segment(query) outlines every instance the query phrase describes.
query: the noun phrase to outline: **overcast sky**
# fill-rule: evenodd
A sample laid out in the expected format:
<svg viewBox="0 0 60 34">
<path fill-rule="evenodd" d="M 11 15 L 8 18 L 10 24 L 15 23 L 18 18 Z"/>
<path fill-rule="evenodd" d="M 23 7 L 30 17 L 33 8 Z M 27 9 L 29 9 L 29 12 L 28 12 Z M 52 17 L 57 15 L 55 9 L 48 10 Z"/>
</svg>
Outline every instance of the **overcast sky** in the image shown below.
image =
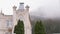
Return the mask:
<svg viewBox="0 0 60 34">
<path fill-rule="evenodd" d="M 58 17 L 59 19 L 60 15 L 60 0 L 0 0 L 0 10 L 2 10 L 4 14 L 9 14 L 7 15 L 11 14 L 9 15 L 13 14 L 12 8 L 15 4 L 16 5 L 18 9 L 19 5 L 19 3 L 22 2 L 24 2 L 26 7 L 27 3 L 30 7 L 30 10 L 31 14 L 39 16 L 48 17 L 50 18 L 53 17 L 57 18 Z"/>
</svg>

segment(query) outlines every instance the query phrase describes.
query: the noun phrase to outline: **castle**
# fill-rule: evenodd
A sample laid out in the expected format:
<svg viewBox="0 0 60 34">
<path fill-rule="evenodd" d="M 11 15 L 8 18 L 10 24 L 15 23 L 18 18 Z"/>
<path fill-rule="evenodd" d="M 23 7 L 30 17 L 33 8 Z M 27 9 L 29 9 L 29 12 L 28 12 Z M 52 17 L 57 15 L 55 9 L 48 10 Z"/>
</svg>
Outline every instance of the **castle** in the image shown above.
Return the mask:
<svg viewBox="0 0 60 34">
<path fill-rule="evenodd" d="M 13 7 L 13 15 L 4 15 L 1 11 L 0 16 L 0 34 L 14 34 L 14 28 L 16 24 L 17 26 L 17 22 L 18 20 L 22 20 L 24 23 L 24 33 L 27 34 L 32 34 L 30 21 L 29 18 L 29 6 L 27 5 L 24 10 L 24 4 L 25 3 L 21 2 L 19 7 L 20 8 L 16 9 L 18 7 L 14 6 Z"/>
</svg>

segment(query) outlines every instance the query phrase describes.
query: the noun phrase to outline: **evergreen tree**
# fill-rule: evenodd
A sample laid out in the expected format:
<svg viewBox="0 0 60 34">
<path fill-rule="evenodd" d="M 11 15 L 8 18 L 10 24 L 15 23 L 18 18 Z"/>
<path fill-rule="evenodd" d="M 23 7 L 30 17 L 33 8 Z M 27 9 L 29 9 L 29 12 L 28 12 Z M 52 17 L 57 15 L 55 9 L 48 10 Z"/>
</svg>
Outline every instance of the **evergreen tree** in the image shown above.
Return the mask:
<svg viewBox="0 0 60 34">
<path fill-rule="evenodd" d="M 14 33 L 19 34 L 24 34 L 24 26 L 23 21 L 21 21 L 19 20 L 17 25 L 16 25 L 14 29 Z"/>
<path fill-rule="evenodd" d="M 34 34 L 46 34 L 45 29 L 42 23 L 42 21 L 38 22 L 40 21 L 37 21 L 34 27 Z"/>
</svg>

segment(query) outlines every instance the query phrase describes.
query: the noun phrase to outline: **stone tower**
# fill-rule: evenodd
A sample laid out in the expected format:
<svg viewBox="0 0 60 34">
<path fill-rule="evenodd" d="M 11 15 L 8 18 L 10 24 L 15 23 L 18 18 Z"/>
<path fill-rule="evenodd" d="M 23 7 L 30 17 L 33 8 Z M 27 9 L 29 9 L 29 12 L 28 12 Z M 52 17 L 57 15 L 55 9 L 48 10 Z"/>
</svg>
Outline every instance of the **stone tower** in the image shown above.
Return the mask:
<svg viewBox="0 0 60 34">
<path fill-rule="evenodd" d="M 31 26 L 29 18 L 29 6 L 27 5 L 24 10 L 24 3 L 21 2 L 19 8 L 16 10 L 17 7 L 15 6 L 13 6 L 13 27 L 12 34 L 13 34 L 15 25 L 17 25 L 17 21 L 20 20 L 22 20 L 24 23 L 24 33 L 27 34 L 32 34 Z"/>
</svg>

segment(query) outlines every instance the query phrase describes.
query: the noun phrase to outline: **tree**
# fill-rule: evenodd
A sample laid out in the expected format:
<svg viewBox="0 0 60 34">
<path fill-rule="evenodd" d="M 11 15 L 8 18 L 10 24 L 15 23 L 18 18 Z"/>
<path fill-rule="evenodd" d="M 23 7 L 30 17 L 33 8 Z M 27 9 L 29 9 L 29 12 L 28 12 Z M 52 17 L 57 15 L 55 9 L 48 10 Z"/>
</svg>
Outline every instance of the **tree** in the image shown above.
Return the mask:
<svg viewBox="0 0 60 34">
<path fill-rule="evenodd" d="M 19 34 L 24 34 L 24 26 L 23 21 L 21 21 L 19 20 L 17 25 L 16 25 L 14 29 L 14 33 Z"/>
<path fill-rule="evenodd" d="M 34 27 L 34 34 L 46 34 L 45 29 L 42 23 L 42 21 L 38 22 L 40 21 L 37 21 Z"/>
</svg>

